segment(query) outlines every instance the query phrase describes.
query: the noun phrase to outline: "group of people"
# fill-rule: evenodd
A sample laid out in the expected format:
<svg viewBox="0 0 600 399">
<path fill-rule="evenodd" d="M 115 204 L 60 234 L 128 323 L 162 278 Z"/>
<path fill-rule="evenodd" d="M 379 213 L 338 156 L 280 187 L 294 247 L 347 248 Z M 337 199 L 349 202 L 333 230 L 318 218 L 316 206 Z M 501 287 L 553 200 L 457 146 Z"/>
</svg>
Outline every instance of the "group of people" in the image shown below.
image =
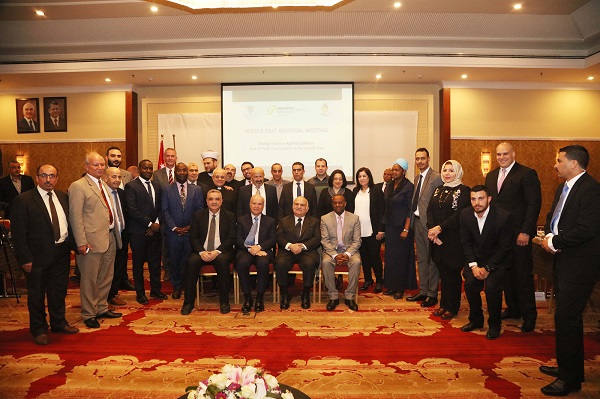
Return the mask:
<svg viewBox="0 0 600 399">
<path fill-rule="evenodd" d="M 340 304 L 335 269 L 343 266 L 349 275 L 344 297 L 346 307 L 357 312 L 356 298 L 361 267 L 365 281 L 359 289 L 402 299 L 406 290 L 419 290 L 405 299 L 429 308 L 438 304 L 438 287 L 441 281 L 441 298 L 433 316 L 450 321 L 460 309 L 462 280 L 469 305 L 469 322 L 460 329 L 468 333 L 485 325 L 480 292 L 485 291 L 489 316 L 487 339 L 499 338 L 502 319 L 523 318 L 522 332 L 534 331 L 537 316 L 533 280 L 532 243 L 541 206 L 541 186 L 536 171 L 517 162 L 513 146 L 503 142 L 495 149 L 499 167 L 487 174 L 484 185 L 469 187 L 462 183 L 463 169 L 457 160 L 444 161 L 440 174 L 431 168 L 428 149 L 418 148 L 414 160 L 419 172 L 412 183 L 407 177 L 410 162 L 400 157 L 384 174 L 384 181 L 376 185 L 370 168 L 362 167 L 355 174 L 356 186 L 351 190 L 344 172 L 338 168 L 329 174 L 326 159 L 315 160 L 316 176 L 304 182 L 304 164 L 293 162 L 292 181 L 284 181 L 282 164 L 273 164 L 268 182 L 263 169 L 245 161 L 241 166 L 243 180 L 235 180 L 235 165 L 218 166 L 219 154 L 213 151 L 202 152 L 204 172 L 200 173 L 197 163 L 179 163 L 174 148 L 164 150 L 165 167 L 155 170 L 151 160 L 140 161 L 135 176 L 120 167 L 122 155 L 117 147 L 108 148 L 106 158 L 94 152 L 85 155 L 85 174 L 69 186 L 68 195 L 55 189 L 59 173 L 53 165 L 41 165 L 36 172 L 37 187 L 25 191 L 29 184 L 15 162 L 9 162 L 9 186 L 20 189 L 10 205 L 11 232 L 18 263 L 26 271 L 31 332 L 37 344 L 48 344 L 44 296 L 48 297 L 51 331 L 72 334 L 78 332 L 64 317 L 71 248 L 75 250 L 80 277 L 81 313 L 87 328 L 99 328 L 98 319 L 122 317 L 115 307 L 126 304 L 117 294 L 127 279 L 127 251 L 131 247 L 136 302 L 147 305 L 143 274 L 144 263 L 148 264 L 151 298 L 167 299 L 161 288 L 161 262 L 167 269 L 173 288 L 172 299 L 184 298 L 180 314 L 187 315 L 193 311 L 200 268 L 210 265 L 216 270 L 221 314 L 230 312 L 229 297 L 232 267 L 236 268 L 244 298 L 241 312 L 263 311 L 269 274 L 275 269 L 280 293 L 280 309 L 289 309 L 288 272 L 297 265 L 302 273 L 301 308 L 311 308 L 311 288 L 320 267 L 329 297 L 326 308 L 330 312 Z M 559 149 L 555 170 L 567 182 L 558 189 L 547 219 L 542 247 L 555 255 L 557 308 L 555 317 L 558 367 L 541 366 L 541 371 L 557 377 L 555 382 L 541 389 L 547 395 L 563 395 L 580 389 L 583 378 L 583 311 L 600 271 L 600 220 L 593 208 L 600 199 L 600 186 L 586 171 L 590 155 L 583 146 L 571 145 Z M 384 264 L 380 255 L 382 242 L 385 246 Z M 502 312 L 502 292 L 508 307 Z M 257 272 L 253 282 L 250 271 Z M 251 294 L 255 282 L 256 297 Z"/>
</svg>

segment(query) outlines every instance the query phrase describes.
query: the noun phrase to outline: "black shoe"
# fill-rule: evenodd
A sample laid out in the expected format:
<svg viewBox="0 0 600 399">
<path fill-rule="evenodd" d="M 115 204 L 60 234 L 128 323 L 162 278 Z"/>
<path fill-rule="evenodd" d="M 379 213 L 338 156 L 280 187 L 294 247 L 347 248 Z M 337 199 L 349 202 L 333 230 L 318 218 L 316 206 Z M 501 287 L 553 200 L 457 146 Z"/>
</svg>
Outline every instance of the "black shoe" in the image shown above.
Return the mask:
<svg viewBox="0 0 600 399">
<path fill-rule="evenodd" d="M 172 298 L 176 300 L 181 298 L 181 289 L 176 289 L 178 290 L 174 290 L 171 296 Z"/>
<path fill-rule="evenodd" d="M 226 314 L 230 312 L 230 305 L 227 303 L 221 303 L 220 306 L 220 310 L 221 314 Z"/>
<path fill-rule="evenodd" d="M 550 396 L 566 396 L 572 392 L 576 392 L 581 390 L 581 383 L 577 382 L 578 383 L 569 383 L 559 379 L 556 379 L 554 382 L 541 388 L 541 392 L 545 395 Z"/>
<path fill-rule="evenodd" d="M 398 291 L 396 291 L 393 296 L 393 297 L 395 300 L 402 299 L 404 294 L 404 291 L 402 290 Z"/>
<path fill-rule="evenodd" d="M 193 308 L 193 304 L 187 304 L 185 302 L 181 309 L 181 314 L 184 315 L 188 315 L 192 312 Z"/>
<path fill-rule="evenodd" d="M 358 306 L 354 299 L 346 299 L 345 302 L 349 309 L 354 311 L 358 311 Z"/>
<path fill-rule="evenodd" d="M 168 298 L 167 295 L 166 295 L 159 291 L 160 292 L 155 293 L 151 292 L 150 295 L 151 298 L 154 298 L 163 300 Z"/>
<path fill-rule="evenodd" d="M 326 309 L 329 311 L 333 311 L 339 304 L 339 299 L 334 299 L 336 300 L 330 299 L 326 306 Z"/>
<path fill-rule="evenodd" d="M 69 277 L 69 280 L 78 284 L 80 283 L 80 277 L 76 275 L 73 275 Z"/>
<path fill-rule="evenodd" d="M 121 283 L 120 288 L 122 290 L 131 291 L 135 291 L 135 288 L 133 284 L 128 280 L 125 280 Z"/>
<path fill-rule="evenodd" d="M 263 312 L 264 310 L 264 302 L 262 298 L 259 298 L 258 295 L 255 304 L 255 309 L 254 307 L 255 312 Z"/>
<path fill-rule="evenodd" d="M 500 335 L 500 328 L 490 328 L 486 334 L 486 339 L 491 340 L 493 340 L 499 337 Z"/>
<path fill-rule="evenodd" d="M 427 299 L 428 297 L 425 295 L 419 293 L 415 295 L 407 297 L 406 300 L 407 301 L 411 302 L 415 302 Z"/>
<path fill-rule="evenodd" d="M 97 319 L 102 318 L 118 318 L 122 317 L 122 313 L 115 312 L 109 311 L 107 311 L 103 313 L 96 316 Z"/>
<path fill-rule="evenodd" d="M 527 320 L 528 321 L 524 321 L 523 325 L 520 328 L 522 332 L 529 332 L 534 331 L 535 327 L 535 321 L 531 321 Z"/>
<path fill-rule="evenodd" d="M 545 374 L 553 377 L 558 378 L 559 374 L 559 368 L 557 367 L 549 366 L 545 366 L 543 365 L 539 367 L 539 371 Z"/>
<path fill-rule="evenodd" d="M 383 284 L 378 282 L 378 284 L 377 282 L 374 289 L 374 293 L 377 294 L 382 292 L 383 285 L 381 285 Z"/>
<path fill-rule="evenodd" d="M 469 332 L 474 330 L 483 328 L 483 324 L 479 324 L 471 322 L 469 322 L 469 323 L 461 327 L 461 331 L 465 332 Z"/>
<path fill-rule="evenodd" d="M 361 290 L 363 290 L 363 291 L 367 290 L 372 286 L 374 282 L 372 280 L 370 281 L 365 281 L 362 287 L 361 286 Z"/>
<path fill-rule="evenodd" d="M 148 298 L 144 295 L 138 295 L 137 297 L 136 295 L 136 300 L 139 304 L 143 305 L 147 305 L 149 303 Z"/>
<path fill-rule="evenodd" d="M 280 305 L 280 309 L 284 310 L 289 308 L 290 304 L 290 298 L 288 294 L 282 294 L 281 296 Z"/>
<path fill-rule="evenodd" d="M 253 304 L 253 300 L 251 295 L 250 295 L 246 297 L 245 296 L 245 301 L 241 309 L 241 310 L 243 313 L 247 313 L 251 311 Z"/>
<path fill-rule="evenodd" d="M 393 289 L 389 289 L 383 293 L 385 295 L 392 296 L 398 291 Z"/>
<path fill-rule="evenodd" d="M 309 293 L 304 294 L 303 292 L 301 299 L 301 307 L 304 309 L 309 309 L 311 305 L 310 300 L 310 293 Z"/>
<path fill-rule="evenodd" d="M 501 320 L 512 319 L 519 319 L 521 318 L 520 314 L 512 312 L 511 310 L 507 309 L 501 313 Z"/>
<path fill-rule="evenodd" d="M 100 328 L 100 325 L 96 318 L 91 318 L 84 320 L 84 325 L 85 323 L 86 327 L 96 329 L 96 328 Z"/>
<path fill-rule="evenodd" d="M 427 297 L 421 304 L 420 306 L 425 308 L 426 307 L 430 307 L 435 306 L 438 302 L 437 298 L 429 297 Z"/>
</svg>

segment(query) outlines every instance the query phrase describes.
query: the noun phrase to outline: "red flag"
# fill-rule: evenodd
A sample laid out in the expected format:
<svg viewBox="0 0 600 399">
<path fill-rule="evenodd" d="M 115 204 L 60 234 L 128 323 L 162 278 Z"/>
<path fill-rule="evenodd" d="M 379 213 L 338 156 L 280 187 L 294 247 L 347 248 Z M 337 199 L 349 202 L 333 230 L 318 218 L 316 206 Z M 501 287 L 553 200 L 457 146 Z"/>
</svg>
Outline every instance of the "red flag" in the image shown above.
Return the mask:
<svg viewBox="0 0 600 399">
<path fill-rule="evenodd" d="M 158 168 L 156 169 L 160 169 L 165 167 L 164 154 L 164 146 L 163 141 L 165 141 L 161 139 L 159 150 L 158 164 Z"/>
</svg>

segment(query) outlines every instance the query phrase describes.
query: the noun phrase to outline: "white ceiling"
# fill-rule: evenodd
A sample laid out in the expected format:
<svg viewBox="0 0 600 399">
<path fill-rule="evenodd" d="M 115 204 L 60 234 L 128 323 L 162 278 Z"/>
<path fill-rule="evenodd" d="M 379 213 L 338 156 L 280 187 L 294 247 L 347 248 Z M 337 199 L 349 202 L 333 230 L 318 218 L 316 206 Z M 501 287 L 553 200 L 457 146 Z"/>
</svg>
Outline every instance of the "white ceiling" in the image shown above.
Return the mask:
<svg viewBox="0 0 600 399">
<path fill-rule="evenodd" d="M 132 85 L 137 87 L 156 86 L 186 86 L 238 82 L 352 81 L 356 83 L 376 83 L 375 74 L 382 73 L 381 83 L 428 83 L 446 86 L 509 85 L 532 85 L 600 89 L 600 0 L 522 0 L 523 10 L 512 10 L 513 0 L 403 0 L 400 9 L 393 8 L 393 0 L 346 0 L 332 10 L 252 10 L 229 12 L 195 12 L 165 5 L 160 1 L 158 13 L 150 12 L 151 1 L 129 0 L 6 0 L 0 4 L 0 93 L 48 87 Z M 34 10 L 43 10 L 47 16 L 37 17 Z M 111 77 L 112 83 L 104 83 L 104 77 Z M 468 74 L 467 80 L 461 80 L 460 74 Z M 585 80 L 592 74 L 596 81 Z"/>
</svg>

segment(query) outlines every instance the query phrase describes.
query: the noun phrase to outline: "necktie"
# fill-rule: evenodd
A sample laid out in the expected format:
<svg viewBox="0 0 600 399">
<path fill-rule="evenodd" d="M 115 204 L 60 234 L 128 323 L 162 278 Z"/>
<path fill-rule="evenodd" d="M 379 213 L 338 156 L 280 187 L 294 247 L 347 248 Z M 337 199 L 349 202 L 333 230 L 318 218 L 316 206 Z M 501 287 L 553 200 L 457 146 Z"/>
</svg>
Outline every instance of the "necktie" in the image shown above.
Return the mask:
<svg viewBox="0 0 600 399">
<path fill-rule="evenodd" d="M 558 234 L 557 227 L 557 223 L 560 217 L 569 188 L 567 184 L 565 183 L 560 197 L 558 202 L 553 213 L 552 219 L 551 222 L 551 230 L 554 234 Z"/>
<path fill-rule="evenodd" d="M 112 225 L 113 225 L 114 220 L 112 210 L 108 200 L 103 189 L 101 180 L 99 180 L 99 187 L 101 194 L 102 197 L 108 210 L 109 216 L 109 224 Z"/>
<path fill-rule="evenodd" d="M 255 245 L 255 238 L 258 227 L 258 217 L 254 217 L 254 221 L 249 233 L 246 238 L 245 243 L 246 246 L 251 246 Z"/>
<path fill-rule="evenodd" d="M 144 182 L 146 183 L 148 187 L 147 188 L 150 198 L 153 204 L 154 204 L 154 200 L 151 187 L 151 182 L 149 181 Z"/>
<path fill-rule="evenodd" d="M 256 187 L 256 193 L 254 194 L 260 195 L 260 192 L 259 187 Z"/>
<path fill-rule="evenodd" d="M 382 192 L 385 192 L 387 185 L 388 184 L 384 182 L 382 186 Z"/>
<path fill-rule="evenodd" d="M 120 232 L 123 231 L 124 227 L 124 222 L 122 213 L 119 199 L 117 190 L 115 189 L 116 190 L 112 190 L 112 192 L 114 199 L 115 206 L 117 213 L 119 228 Z"/>
<path fill-rule="evenodd" d="M 345 246 L 343 240 L 343 227 L 342 216 L 340 215 L 336 215 L 337 219 L 337 241 L 338 239 L 337 249 L 340 251 L 345 251 Z"/>
<path fill-rule="evenodd" d="M 53 119 L 54 123 L 56 129 L 58 129 L 59 125 L 58 127 L 58 119 L 56 118 L 57 119 Z"/>
<path fill-rule="evenodd" d="M 497 188 L 498 193 L 501 189 L 501 188 L 506 176 L 506 169 L 502 168 L 501 170 L 501 174 L 499 180 L 498 178 Z"/>
<path fill-rule="evenodd" d="M 208 236 L 207 251 L 212 251 L 216 248 L 214 248 L 215 244 L 216 224 L 216 215 L 213 214 L 210 223 L 209 227 Z"/>
<path fill-rule="evenodd" d="M 300 238 L 301 234 L 302 222 L 302 218 L 298 218 L 298 220 L 295 226 L 296 227 L 296 231 L 299 238 Z"/>
<path fill-rule="evenodd" d="M 185 208 L 186 202 L 186 197 L 185 186 L 183 183 L 181 184 L 180 195 L 181 203 L 183 208 Z"/>
<path fill-rule="evenodd" d="M 414 213 L 417 209 L 418 204 L 419 200 L 422 182 L 423 176 L 424 175 L 420 174 L 418 183 L 415 194 L 413 199 L 412 208 L 412 212 Z"/>
<path fill-rule="evenodd" d="M 52 193 L 48 191 L 49 200 L 49 204 L 50 208 L 52 225 L 54 234 L 54 241 L 57 242 L 60 238 L 61 237 L 60 232 L 60 228 L 56 208 L 52 198 Z"/>
<path fill-rule="evenodd" d="M 32 120 L 29 120 L 29 125 L 31 130 L 35 130 L 35 128 L 34 124 Z"/>
<path fill-rule="evenodd" d="M 297 196 L 301 196 L 302 195 L 301 190 L 300 184 L 298 181 L 297 186 Z"/>
<path fill-rule="evenodd" d="M 169 171 L 168 180 L 169 180 L 169 184 L 173 184 L 173 178 L 172 171 L 171 169 L 167 170 Z"/>
</svg>

